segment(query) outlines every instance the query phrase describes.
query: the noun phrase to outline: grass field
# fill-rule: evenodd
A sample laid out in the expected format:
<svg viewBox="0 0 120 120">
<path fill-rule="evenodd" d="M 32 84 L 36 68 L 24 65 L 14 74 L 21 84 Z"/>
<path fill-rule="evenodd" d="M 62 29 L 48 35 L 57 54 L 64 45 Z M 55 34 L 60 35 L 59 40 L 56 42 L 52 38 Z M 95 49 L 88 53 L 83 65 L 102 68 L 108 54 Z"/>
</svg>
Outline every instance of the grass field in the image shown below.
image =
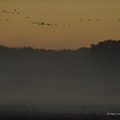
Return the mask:
<svg viewBox="0 0 120 120">
<path fill-rule="evenodd" d="M 75 114 L 69 113 L 45 113 L 34 111 L 33 112 L 29 111 L 25 110 L 27 111 L 22 112 L 12 111 L 0 111 L 0 120 L 120 120 L 120 116 L 119 115 L 117 116 L 113 115 L 99 114 L 77 114 L 73 113 Z"/>
</svg>

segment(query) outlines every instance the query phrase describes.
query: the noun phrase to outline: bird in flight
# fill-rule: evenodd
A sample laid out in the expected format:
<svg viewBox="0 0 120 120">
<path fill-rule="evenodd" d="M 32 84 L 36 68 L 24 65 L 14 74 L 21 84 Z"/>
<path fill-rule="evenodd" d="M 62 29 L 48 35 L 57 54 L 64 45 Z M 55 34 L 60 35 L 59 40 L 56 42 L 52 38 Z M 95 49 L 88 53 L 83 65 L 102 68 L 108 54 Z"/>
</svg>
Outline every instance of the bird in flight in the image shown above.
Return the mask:
<svg viewBox="0 0 120 120">
<path fill-rule="evenodd" d="M 6 20 L 9 21 L 9 19 Z"/>
<path fill-rule="evenodd" d="M 41 22 L 41 25 L 45 25 L 45 23 L 43 22 Z"/>
<path fill-rule="evenodd" d="M 49 24 L 45 24 L 49 26 L 51 25 Z"/>
<path fill-rule="evenodd" d="M 2 12 L 6 12 L 4 9 Z"/>
</svg>

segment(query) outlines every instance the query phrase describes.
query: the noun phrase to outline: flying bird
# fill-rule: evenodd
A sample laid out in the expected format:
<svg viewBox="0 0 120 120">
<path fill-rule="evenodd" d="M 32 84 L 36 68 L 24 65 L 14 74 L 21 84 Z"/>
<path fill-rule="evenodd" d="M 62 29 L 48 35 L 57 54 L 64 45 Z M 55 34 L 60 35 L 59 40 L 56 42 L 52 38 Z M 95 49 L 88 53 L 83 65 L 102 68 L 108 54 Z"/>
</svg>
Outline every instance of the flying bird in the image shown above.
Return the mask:
<svg viewBox="0 0 120 120">
<path fill-rule="evenodd" d="M 45 23 L 43 22 L 41 22 L 41 25 L 45 25 Z"/>
<path fill-rule="evenodd" d="M 30 17 L 25 17 L 28 18 Z"/>
<path fill-rule="evenodd" d="M 57 26 L 57 24 L 54 25 Z"/>
<path fill-rule="evenodd" d="M 49 24 L 45 24 L 49 26 L 51 25 Z"/>
<path fill-rule="evenodd" d="M 9 19 L 6 20 L 9 21 Z"/>
<path fill-rule="evenodd" d="M 16 10 L 17 9 L 13 10 L 16 11 Z"/>
<path fill-rule="evenodd" d="M 96 20 L 99 21 L 99 19 Z"/>
<path fill-rule="evenodd" d="M 20 12 L 17 12 L 17 14 L 20 14 Z"/>
<path fill-rule="evenodd" d="M 4 9 L 2 12 L 6 12 Z"/>
<path fill-rule="evenodd" d="M 82 21 L 81 19 L 80 21 Z"/>
<path fill-rule="evenodd" d="M 89 19 L 88 19 L 89 21 L 91 20 Z"/>
</svg>

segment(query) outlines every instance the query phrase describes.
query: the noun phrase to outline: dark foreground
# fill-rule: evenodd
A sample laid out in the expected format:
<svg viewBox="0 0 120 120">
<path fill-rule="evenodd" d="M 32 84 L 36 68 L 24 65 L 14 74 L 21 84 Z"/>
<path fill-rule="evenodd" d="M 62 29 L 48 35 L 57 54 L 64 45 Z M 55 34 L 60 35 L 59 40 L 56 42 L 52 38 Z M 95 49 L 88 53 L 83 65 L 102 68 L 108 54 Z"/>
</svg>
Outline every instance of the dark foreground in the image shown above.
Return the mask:
<svg viewBox="0 0 120 120">
<path fill-rule="evenodd" d="M 98 114 L 100 115 L 96 114 L 79 114 L 63 113 L 49 113 L 51 114 L 47 113 L 28 113 L 27 111 L 23 113 L 18 113 L 12 112 L 14 113 L 7 112 L 9 113 L 5 112 L 0 112 L 0 120 L 120 120 L 120 116 L 119 115 L 117 116 L 112 115 Z"/>
</svg>

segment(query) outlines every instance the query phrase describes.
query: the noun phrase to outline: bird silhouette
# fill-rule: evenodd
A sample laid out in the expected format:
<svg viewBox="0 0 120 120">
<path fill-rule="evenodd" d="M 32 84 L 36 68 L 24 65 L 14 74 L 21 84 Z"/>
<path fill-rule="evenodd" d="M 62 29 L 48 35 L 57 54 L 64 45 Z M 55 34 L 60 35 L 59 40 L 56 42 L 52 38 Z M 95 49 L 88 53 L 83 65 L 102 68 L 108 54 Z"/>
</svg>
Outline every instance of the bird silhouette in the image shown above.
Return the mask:
<svg viewBox="0 0 120 120">
<path fill-rule="evenodd" d="M 45 24 L 49 26 L 51 25 L 49 24 Z"/>
<path fill-rule="evenodd" d="M 41 25 L 45 25 L 45 23 L 43 22 L 41 22 Z"/>
<path fill-rule="evenodd" d="M 33 24 L 41 25 L 54 26 L 58 26 L 58 24 L 51 24 L 49 23 L 45 24 L 47 23 L 36 21 L 35 23 L 32 19 L 31 22 Z M 7 10 L 9 11 L 5 10 L 0 11 L 2 12 L 5 13 L 3 12 L 14 14 L 21 14 L 21 12 L 20 12 L 15 9 L 14 9 L 11 11 Z M 66 24 L 62 24 L 63 28 L 64 27 L 70 26 L 68 27 L 72 26 L 72 25 L 68 23 L 66 26 Z M 100 19 L 96 18 L 96 21 L 102 21 Z M 26 19 L 29 19 L 29 16 L 26 15 Z M 110 21 L 108 19 L 104 19 L 104 21 Z M 89 20 L 87 17 L 87 21 L 91 21 L 90 17 Z M 83 21 L 85 20 L 79 19 L 79 21 Z M 7 19 L 5 20 L 9 21 L 11 20 Z M 119 21 L 120 21 L 120 19 L 116 20 Z"/>
</svg>

